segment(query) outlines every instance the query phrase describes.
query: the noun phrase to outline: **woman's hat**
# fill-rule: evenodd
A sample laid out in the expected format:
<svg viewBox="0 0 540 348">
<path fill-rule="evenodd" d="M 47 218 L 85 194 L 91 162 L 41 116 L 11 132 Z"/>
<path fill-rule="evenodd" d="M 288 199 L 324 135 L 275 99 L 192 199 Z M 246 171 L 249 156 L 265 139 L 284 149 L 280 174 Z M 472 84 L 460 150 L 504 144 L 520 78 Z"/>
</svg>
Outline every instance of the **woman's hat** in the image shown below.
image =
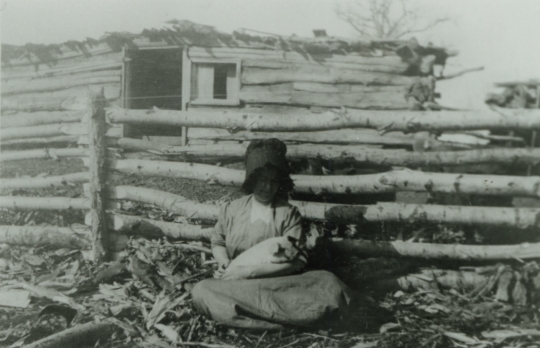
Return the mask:
<svg viewBox="0 0 540 348">
<path fill-rule="evenodd" d="M 283 142 L 275 138 L 270 139 L 251 141 L 246 151 L 245 165 L 246 169 L 246 174 L 245 181 L 258 169 L 270 165 L 276 168 L 282 177 L 290 175 L 290 170 L 288 162 L 286 158 L 287 147 Z"/>
</svg>

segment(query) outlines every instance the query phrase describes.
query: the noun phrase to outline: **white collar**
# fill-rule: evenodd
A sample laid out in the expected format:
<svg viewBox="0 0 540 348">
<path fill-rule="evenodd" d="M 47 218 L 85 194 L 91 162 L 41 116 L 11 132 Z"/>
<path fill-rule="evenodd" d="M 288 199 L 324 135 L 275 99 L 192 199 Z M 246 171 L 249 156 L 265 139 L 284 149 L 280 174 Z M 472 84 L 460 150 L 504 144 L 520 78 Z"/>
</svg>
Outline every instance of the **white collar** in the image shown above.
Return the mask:
<svg viewBox="0 0 540 348">
<path fill-rule="evenodd" d="M 256 200 L 254 196 L 252 198 L 251 221 L 252 223 L 258 220 L 260 220 L 266 223 L 268 223 L 271 221 L 273 213 L 272 205 L 264 205 L 260 203 Z"/>
</svg>

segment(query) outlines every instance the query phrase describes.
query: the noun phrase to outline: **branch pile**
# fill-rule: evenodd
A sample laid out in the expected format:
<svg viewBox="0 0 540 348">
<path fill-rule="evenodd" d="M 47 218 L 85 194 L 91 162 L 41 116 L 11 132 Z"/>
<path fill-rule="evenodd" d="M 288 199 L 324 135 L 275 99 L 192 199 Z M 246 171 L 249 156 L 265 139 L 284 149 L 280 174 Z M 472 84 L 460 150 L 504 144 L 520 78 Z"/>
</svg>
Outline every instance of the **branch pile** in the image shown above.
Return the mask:
<svg viewBox="0 0 540 348">
<path fill-rule="evenodd" d="M 505 108 L 518 109 L 525 108 L 534 109 L 539 108 L 540 96 L 540 80 L 532 80 L 525 82 L 513 82 L 496 84 L 495 86 L 505 88 L 501 93 L 489 93 L 485 100 L 486 104 L 493 105 Z"/>
</svg>

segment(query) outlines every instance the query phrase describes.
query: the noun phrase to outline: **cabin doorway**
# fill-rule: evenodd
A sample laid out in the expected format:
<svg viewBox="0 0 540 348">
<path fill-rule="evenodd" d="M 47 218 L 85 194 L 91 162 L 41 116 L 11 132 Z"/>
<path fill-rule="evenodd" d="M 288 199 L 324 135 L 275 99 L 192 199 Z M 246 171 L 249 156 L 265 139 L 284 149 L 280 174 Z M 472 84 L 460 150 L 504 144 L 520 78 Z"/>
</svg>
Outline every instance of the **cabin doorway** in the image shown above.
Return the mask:
<svg viewBox="0 0 540 348">
<path fill-rule="evenodd" d="M 182 62 L 183 48 L 154 49 L 125 49 L 124 54 L 123 85 L 123 107 L 129 109 L 150 110 L 155 107 L 166 110 L 182 110 Z M 182 127 L 142 126 L 131 125 L 124 129 L 124 135 L 132 138 L 153 137 L 174 137 L 167 142 L 174 142 L 176 137 L 181 141 Z M 152 117 L 151 113 L 148 117 Z"/>
</svg>

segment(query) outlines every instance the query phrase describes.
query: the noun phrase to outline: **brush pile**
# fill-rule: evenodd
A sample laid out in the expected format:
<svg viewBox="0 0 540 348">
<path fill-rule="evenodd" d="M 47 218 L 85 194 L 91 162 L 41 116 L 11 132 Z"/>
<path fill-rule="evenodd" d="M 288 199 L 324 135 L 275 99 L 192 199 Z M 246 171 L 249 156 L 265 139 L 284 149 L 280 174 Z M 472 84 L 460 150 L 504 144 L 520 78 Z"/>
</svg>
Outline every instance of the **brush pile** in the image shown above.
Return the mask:
<svg viewBox="0 0 540 348">
<path fill-rule="evenodd" d="M 540 107 L 540 98 L 539 93 L 540 80 L 530 80 L 526 82 L 517 82 L 499 83 L 495 86 L 505 89 L 500 93 L 489 93 L 486 98 L 485 102 L 490 105 L 494 105 L 499 107 L 516 109 L 523 108 L 535 109 Z"/>
</svg>

